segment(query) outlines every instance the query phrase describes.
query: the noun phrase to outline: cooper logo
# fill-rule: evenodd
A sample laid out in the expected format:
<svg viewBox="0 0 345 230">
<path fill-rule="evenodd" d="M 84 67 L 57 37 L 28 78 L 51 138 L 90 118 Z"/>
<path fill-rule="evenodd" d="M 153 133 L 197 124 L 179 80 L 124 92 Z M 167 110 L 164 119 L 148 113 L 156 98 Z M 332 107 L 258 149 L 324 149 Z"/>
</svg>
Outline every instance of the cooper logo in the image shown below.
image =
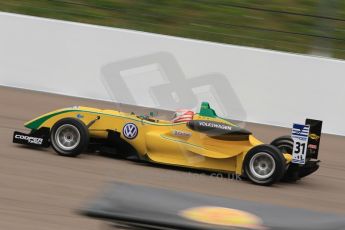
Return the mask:
<svg viewBox="0 0 345 230">
<path fill-rule="evenodd" d="M 178 130 L 173 130 L 173 135 L 178 136 L 186 137 L 190 137 L 191 135 L 191 133 Z"/>
<path fill-rule="evenodd" d="M 15 138 L 17 139 L 26 140 L 28 143 L 33 144 L 42 145 L 43 141 L 43 138 L 41 138 L 26 136 L 17 134 L 16 136 L 15 134 Z"/>
<path fill-rule="evenodd" d="M 230 126 L 221 124 L 214 123 L 201 121 L 200 123 L 199 121 L 199 125 L 202 126 L 206 127 L 217 128 L 227 130 L 232 130 L 232 128 Z"/>
</svg>

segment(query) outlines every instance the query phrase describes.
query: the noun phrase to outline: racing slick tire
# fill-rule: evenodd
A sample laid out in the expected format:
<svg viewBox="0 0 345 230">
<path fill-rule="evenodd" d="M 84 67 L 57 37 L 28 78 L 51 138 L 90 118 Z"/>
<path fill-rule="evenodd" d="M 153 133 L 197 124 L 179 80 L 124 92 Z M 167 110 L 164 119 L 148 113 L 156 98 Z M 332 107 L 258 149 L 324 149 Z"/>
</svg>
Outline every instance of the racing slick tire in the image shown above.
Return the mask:
<svg viewBox="0 0 345 230">
<path fill-rule="evenodd" d="M 256 146 L 249 150 L 245 157 L 244 162 L 244 173 L 247 178 L 254 183 L 260 185 L 270 185 L 280 180 L 284 176 L 286 167 L 285 163 L 285 159 L 282 153 L 277 147 L 270 145 L 263 144 Z"/>
<path fill-rule="evenodd" d="M 280 149 L 283 153 L 287 153 L 292 154 L 294 141 L 293 140 L 290 135 L 285 135 L 287 136 L 282 136 L 275 139 L 271 142 L 271 145 L 275 146 Z"/>
<path fill-rule="evenodd" d="M 294 142 L 291 136 L 287 135 L 286 136 L 282 136 L 275 139 L 271 142 L 271 145 L 275 146 L 279 149 L 280 149 L 282 153 L 287 153 L 291 155 L 292 155 L 293 148 Z M 282 179 L 282 181 L 290 182 L 294 182 L 300 179 L 299 174 L 299 166 L 295 164 L 292 164 L 290 163 L 285 174 Z"/>
<path fill-rule="evenodd" d="M 87 148 L 89 141 L 89 134 L 88 129 L 84 123 L 77 119 L 73 118 L 63 118 L 55 123 L 52 128 L 50 138 L 51 144 L 53 148 L 59 155 L 69 157 L 75 157 L 83 152 Z"/>
</svg>

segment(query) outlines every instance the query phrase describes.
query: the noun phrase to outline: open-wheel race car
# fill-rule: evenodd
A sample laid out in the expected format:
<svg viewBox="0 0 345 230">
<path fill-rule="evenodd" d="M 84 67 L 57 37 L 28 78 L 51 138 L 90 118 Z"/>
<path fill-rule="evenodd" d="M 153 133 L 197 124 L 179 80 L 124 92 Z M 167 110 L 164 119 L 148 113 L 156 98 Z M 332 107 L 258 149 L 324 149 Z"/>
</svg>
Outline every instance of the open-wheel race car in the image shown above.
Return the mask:
<svg viewBox="0 0 345 230">
<path fill-rule="evenodd" d="M 223 173 L 233 173 L 244 177 L 257 184 L 264 185 L 269 185 L 281 180 L 296 180 L 315 172 L 320 165 L 317 159 L 321 130 L 321 122 L 307 119 L 306 125 L 294 125 L 292 135 L 280 137 L 269 144 L 265 144 L 257 139 L 248 131 L 217 115 L 207 102 L 202 102 L 199 114 L 186 110 L 177 111 L 171 120 L 160 120 L 150 116 L 139 116 L 133 113 L 129 113 L 113 110 L 103 110 L 78 106 L 57 110 L 43 115 L 26 123 L 25 127 L 31 129 L 30 135 L 20 132 L 14 132 L 13 142 L 27 145 L 45 147 L 51 146 L 59 154 L 63 156 L 75 157 L 90 147 L 123 155 L 127 157 L 155 163 L 185 167 Z"/>
</svg>

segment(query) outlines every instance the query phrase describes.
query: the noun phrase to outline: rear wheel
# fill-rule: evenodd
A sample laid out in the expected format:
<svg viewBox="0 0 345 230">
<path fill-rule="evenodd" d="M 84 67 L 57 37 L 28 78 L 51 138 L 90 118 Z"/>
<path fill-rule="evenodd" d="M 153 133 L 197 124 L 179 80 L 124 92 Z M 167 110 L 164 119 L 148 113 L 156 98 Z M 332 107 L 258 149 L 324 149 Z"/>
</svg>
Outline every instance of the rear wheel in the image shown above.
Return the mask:
<svg viewBox="0 0 345 230">
<path fill-rule="evenodd" d="M 271 142 L 272 143 L 270 144 L 275 146 L 283 152 L 281 153 L 287 153 L 292 154 L 294 141 L 293 140 L 291 137 L 292 136 L 285 135 L 287 136 L 282 136 L 277 138 Z"/>
<path fill-rule="evenodd" d="M 244 173 L 253 183 L 261 185 L 270 185 L 280 180 L 285 172 L 285 160 L 280 150 L 275 147 L 271 145 L 260 145 L 251 149 L 246 155 L 244 161 Z"/>
<path fill-rule="evenodd" d="M 74 157 L 78 155 L 84 151 L 88 145 L 89 139 L 89 133 L 87 128 L 83 122 L 74 118 L 64 118 L 55 123 L 53 127 L 52 127 L 50 139 L 53 148 L 58 154 L 63 156 Z"/>
<path fill-rule="evenodd" d="M 291 155 L 292 155 L 293 147 L 294 142 L 291 136 L 285 135 L 287 136 L 282 136 L 277 138 L 271 142 L 271 145 L 273 145 L 277 147 L 282 153 L 287 153 Z M 299 165 L 293 164 L 290 163 L 284 176 L 282 180 L 284 181 L 293 182 L 299 179 L 298 170 L 299 172 Z"/>
</svg>

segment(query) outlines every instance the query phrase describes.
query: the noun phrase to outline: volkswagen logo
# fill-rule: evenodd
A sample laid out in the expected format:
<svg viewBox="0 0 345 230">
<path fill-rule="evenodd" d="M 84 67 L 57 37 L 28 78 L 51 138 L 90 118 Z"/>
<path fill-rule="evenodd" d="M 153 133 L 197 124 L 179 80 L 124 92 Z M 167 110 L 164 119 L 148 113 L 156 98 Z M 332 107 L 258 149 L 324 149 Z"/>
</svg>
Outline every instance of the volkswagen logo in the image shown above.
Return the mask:
<svg viewBox="0 0 345 230">
<path fill-rule="evenodd" d="M 138 133 L 138 129 L 136 125 L 132 123 L 127 123 L 123 128 L 123 134 L 126 138 L 130 139 L 134 139 L 137 135 Z"/>
</svg>

